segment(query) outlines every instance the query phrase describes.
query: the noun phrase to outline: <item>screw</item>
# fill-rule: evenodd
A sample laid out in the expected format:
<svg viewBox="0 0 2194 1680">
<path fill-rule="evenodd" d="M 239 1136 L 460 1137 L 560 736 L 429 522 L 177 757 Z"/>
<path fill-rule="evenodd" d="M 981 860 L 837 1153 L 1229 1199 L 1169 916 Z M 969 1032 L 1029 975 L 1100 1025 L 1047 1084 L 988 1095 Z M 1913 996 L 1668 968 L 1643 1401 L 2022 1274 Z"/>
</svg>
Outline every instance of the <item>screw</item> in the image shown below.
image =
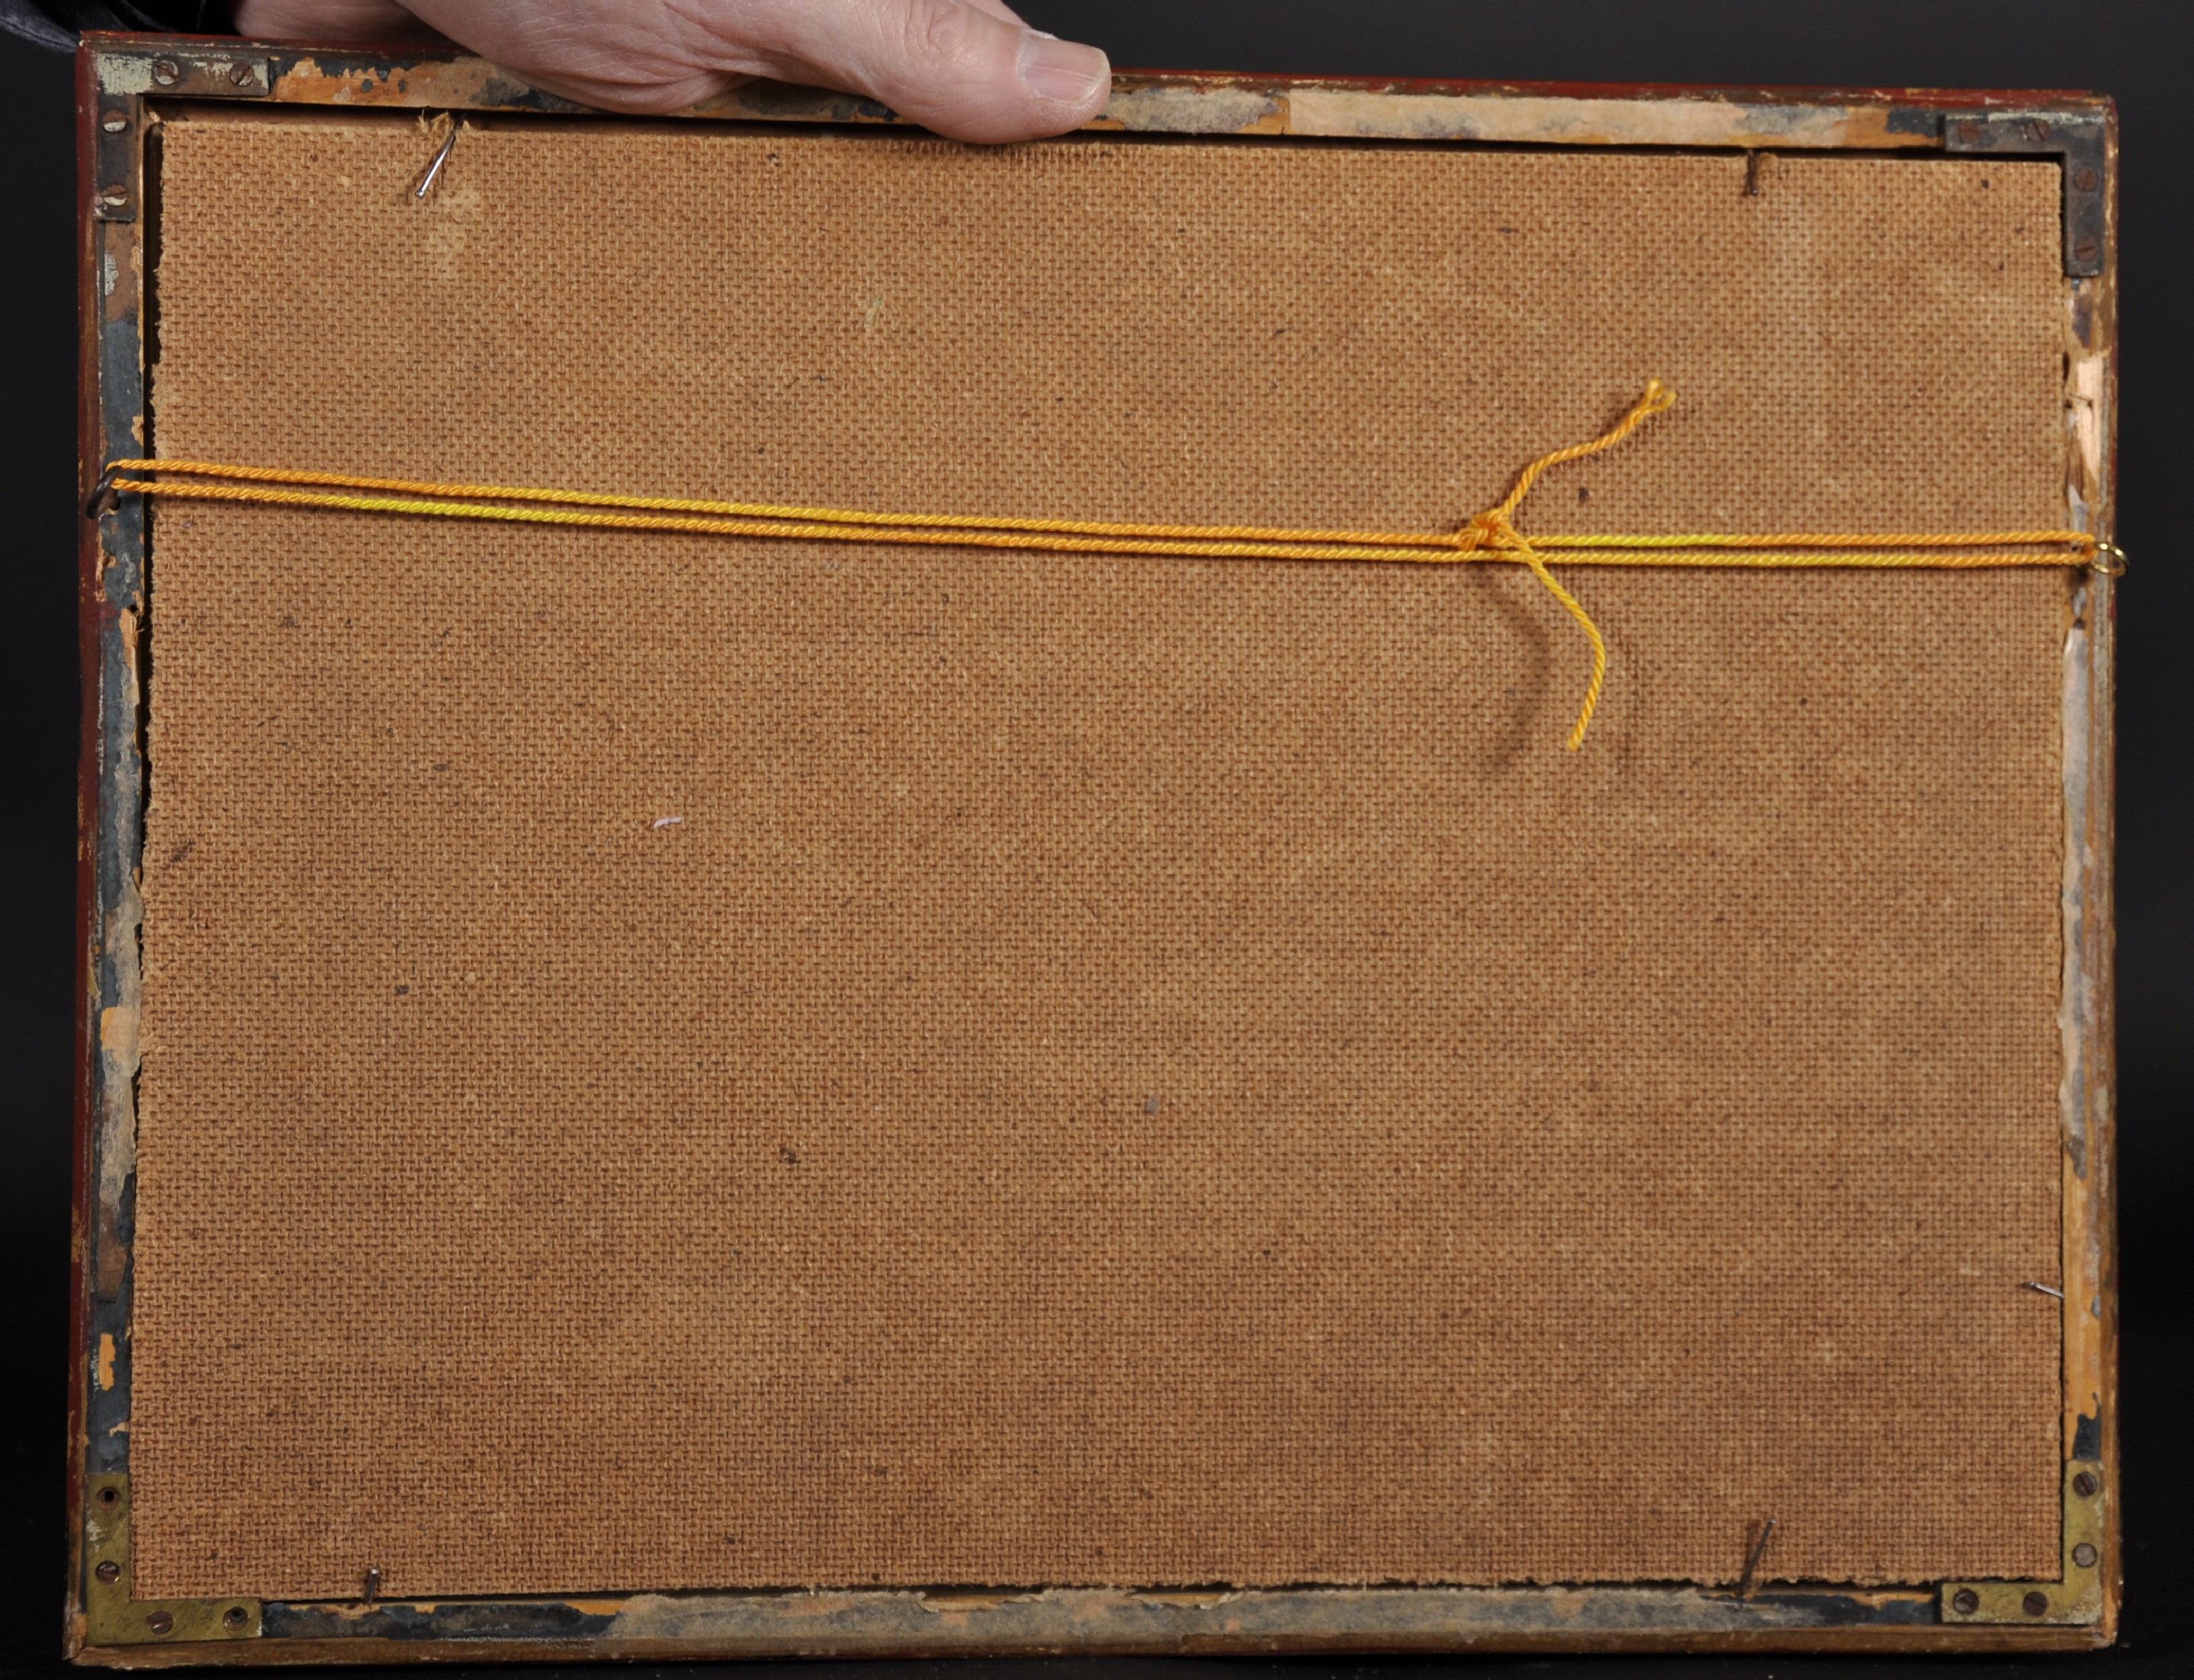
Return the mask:
<svg viewBox="0 0 2194 1680">
<path fill-rule="evenodd" d="M 2072 177 L 2072 184 L 2076 191 L 2084 193 L 2094 192 L 2099 184 L 2099 175 L 2093 166 L 2082 165 L 2075 171 Z"/>
<path fill-rule="evenodd" d="M 2096 1562 L 2099 1555 L 2094 1545 L 2082 1541 L 2073 1548 L 2072 1559 L 2075 1564 L 2082 1568 L 2093 1568 Z"/>
<path fill-rule="evenodd" d="M 124 187 L 118 186 L 107 188 L 103 196 L 103 201 L 110 206 L 119 207 L 128 203 L 128 190 Z"/>
<path fill-rule="evenodd" d="M 112 1560 L 100 1562 L 94 1573 L 101 1582 L 111 1584 L 118 1580 L 120 1574 L 118 1565 Z"/>
<path fill-rule="evenodd" d="M 2047 1593 L 2035 1590 L 2025 1594 L 2022 1602 L 2022 1607 L 2026 1615 L 2037 1617 L 2046 1614 L 2050 1605 Z"/>
<path fill-rule="evenodd" d="M 244 1626 L 248 1620 L 246 1611 L 240 1606 L 231 1606 L 223 1613 L 222 1620 L 225 1626 L 233 1630 L 240 1629 Z"/>
<path fill-rule="evenodd" d="M 2099 243 L 2093 235 L 2083 235 L 2076 241 L 2073 249 L 2073 253 L 2076 260 L 2084 264 L 2094 261 L 2099 255 Z"/>
<path fill-rule="evenodd" d="M 2099 1485 L 2093 1473 L 2083 1471 L 2076 1474 L 2072 1481 L 2073 1490 L 2076 1495 L 2084 1498 L 2094 1496 Z"/>
<path fill-rule="evenodd" d="M 174 1625 L 172 1615 L 165 1610 L 154 1610 L 147 1615 L 146 1624 L 149 1631 L 155 1635 L 165 1635 L 171 1631 Z"/>
<path fill-rule="evenodd" d="M 1958 126 L 1958 136 L 1961 143 L 1967 145 L 1977 145 L 1982 138 L 1982 127 L 1979 123 L 1968 121 L 1961 123 Z"/>
<path fill-rule="evenodd" d="M 154 82 L 162 87 L 173 87 L 181 79 L 181 67 L 173 60 L 163 59 L 155 61 L 152 72 Z"/>
<path fill-rule="evenodd" d="M 110 133 L 121 133 L 126 131 L 129 126 L 129 118 L 119 112 L 111 112 L 103 119 L 102 125 L 105 131 Z"/>
<path fill-rule="evenodd" d="M 1953 1608 L 1958 1614 L 1970 1615 L 1978 1611 L 1980 1601 L 1978 1593 L 1970 1587 L 1958 1590 L 1952 1598 Z"/>
</svg>

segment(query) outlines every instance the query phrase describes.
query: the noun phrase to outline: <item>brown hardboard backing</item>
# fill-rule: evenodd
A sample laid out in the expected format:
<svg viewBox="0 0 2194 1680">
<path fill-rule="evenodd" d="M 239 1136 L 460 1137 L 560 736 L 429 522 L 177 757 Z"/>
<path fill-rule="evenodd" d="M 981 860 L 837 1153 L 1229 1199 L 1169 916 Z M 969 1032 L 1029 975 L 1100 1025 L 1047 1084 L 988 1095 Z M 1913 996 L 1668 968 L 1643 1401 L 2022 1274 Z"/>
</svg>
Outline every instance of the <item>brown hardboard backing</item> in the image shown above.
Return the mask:
<svg viewBox="0 0 2194 1680">
<path fill-rule="evenodd" d="M 2057 1276 L 2062 573 L 1568 571 L 1612 645 L 1609 694 L 1582 754 L 1559 750 L 1588 669 L 1582 636 L 1520 570 L 1213 563 L 779 545 L 166 503 L 154 528 L 133 1460 L 138 1594 L 418 1595 L 813 1584 L 1732 1580 L 1770 1515 L 1766 1577 L 1866 1582 L 2056 1574 L 2059 1386 Z M 1659 375 L 1681 402 L 1620 450 L 1553 475 L 1520 516 L 1526 530 L 1937 530 L 2064 522 L 2057 171 L 2039 161 L 1775 158 L 1664 155 L 1083 140 L 991 152 L 899 135 L 547 125 L 468 130 L 429 200 L 408 196 L 434 142 L 409 122 L 172 122 L 164 132 L 154 444 L 166 455 L 422 477 L 946 511 L 1454 528 L 1539 451 L 1596 433 Z"/>
</svg>

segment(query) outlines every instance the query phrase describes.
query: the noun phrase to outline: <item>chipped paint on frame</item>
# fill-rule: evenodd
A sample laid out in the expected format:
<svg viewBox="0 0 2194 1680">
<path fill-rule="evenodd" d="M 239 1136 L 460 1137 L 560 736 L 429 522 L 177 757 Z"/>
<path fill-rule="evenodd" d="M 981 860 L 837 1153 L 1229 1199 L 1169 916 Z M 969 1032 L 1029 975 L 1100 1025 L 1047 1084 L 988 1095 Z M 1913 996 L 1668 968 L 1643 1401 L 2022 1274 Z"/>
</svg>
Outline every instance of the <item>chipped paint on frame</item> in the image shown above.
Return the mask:
<svg viewBox="0 0 2194 1680">
<path fill-rule="evenodd" d="M 1682 146 L 1750 149 L 1940 150 L 1946 113 L 2048 109 L 2087 118 L 2103 108 L 2099 100 L 1939 90 L 1701 89 L 1121 72 L 1106 109 L 1084 126 L 1095 131 L 1453 140 L 1534 145 Z M 588 114 L 587 106 L 531 88 L 485 60 L 451 51 L 416 50 L 407 58 L 367 51 L 253 47 L 247 60 L 225 41 L 221 68 L 237 60 L 267 65 L 267 87 L 246 90 L 280 104 Z M 881 103 L 856 95 L 755 80 L 666 114 L 675 119 L 895 123 L 903 120 Z M 100 77 L 108 92 L 152 96 L 175 91 L 154 85 L 147 37 L 101 37 Z M 218 74 L 186 75 L 189 91 L 221 95 Z"/>
<path fill-rule="evenodd" d="M 1894 106 L 1747 102 L 1724 99 L 1551 97 L 1531 94 L 1400 94 L 1321 87 L 1301 89 L 1291 96 L 1288 134 L 1318 136 L 1452 140 L 1539 145 L 1692 146 L 1752 149 L 1924 148 L 1936 144 L 1936 123 L 1896 120 L 1902 113 Z"/>
</svg>

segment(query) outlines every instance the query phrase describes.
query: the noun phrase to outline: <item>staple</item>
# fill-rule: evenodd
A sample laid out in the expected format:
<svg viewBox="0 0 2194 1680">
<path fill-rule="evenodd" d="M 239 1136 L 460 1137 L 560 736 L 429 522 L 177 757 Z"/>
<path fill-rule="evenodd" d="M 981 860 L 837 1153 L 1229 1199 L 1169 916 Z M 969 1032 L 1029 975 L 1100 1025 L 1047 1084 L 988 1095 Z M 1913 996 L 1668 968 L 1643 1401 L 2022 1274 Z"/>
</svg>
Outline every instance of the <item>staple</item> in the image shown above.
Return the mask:
<svg viewBox="0 0 2194 1680">
<path fill-rule="evenodd" d="M 1752 1548 L 1737 1587 L 1735 1596 L 1739 1598 L 1749 1598 L 1755 1574 L 1763 1559 L 1771 1537 L 1778 1525 L 1778 1518 L 1771 1515 L 1765 1518 L 1757 1540 Z"/>
<path fill-rule="evenodd" d="M 2053 1287 L 2036 1281 L 2026 1281 L 2021 1287 L 2026 1289 L 2060 1300 L 2065 1299 L 2064 1292 Z"/>
<path fill-rule="evenodd" d="M 382 1571 L 378 1566 L 369 1567 L 365 1574 L 364 1585 L 364 1602 L 370 1605 L 375 1603 L 378 1599 L 382 1581 Z"/>
<path fill-rule="evenodd" d="M 453 119 L 449 133 L 416 186 L 413 194 L 415 200 L 424 201 L 431 192 L 452 152 L 462 125 Z"/>
</svg>

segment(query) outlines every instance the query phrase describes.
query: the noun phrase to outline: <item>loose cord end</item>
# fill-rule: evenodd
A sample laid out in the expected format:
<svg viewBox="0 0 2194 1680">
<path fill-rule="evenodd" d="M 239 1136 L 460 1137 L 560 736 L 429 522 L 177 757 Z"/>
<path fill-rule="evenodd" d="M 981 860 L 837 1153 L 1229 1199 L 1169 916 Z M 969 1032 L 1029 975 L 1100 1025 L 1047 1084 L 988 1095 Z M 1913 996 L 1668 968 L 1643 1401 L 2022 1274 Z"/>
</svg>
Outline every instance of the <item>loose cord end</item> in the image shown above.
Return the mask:
<svg viewBox="0 0 2194 1680">
<path fill-rule="evenodd" d="M 1555 580 L 1530 542 L 1514 527 L 1511 519 L 1539 477 L 1550 468 L 1598 453 L 1617 444 L 1647 420 L 1674 406 L 1675 391 L 1658 378 L 1651 378 L 1639 402 L 1613 427 L 1594 440 L 1549 453 L 1525 469 L 1505 501 L 1470 522 L 1457 545 L 1465 550 L 1489 548 L 1520 559 L 1585 631 L 1592 646 L 1593 672 L 1577 720 L 1565 746 L 1569 752 L 1579 751 L 1604 688 L 1608 658 L 1604 639 L 1583 606 Z"/>
</svg>

